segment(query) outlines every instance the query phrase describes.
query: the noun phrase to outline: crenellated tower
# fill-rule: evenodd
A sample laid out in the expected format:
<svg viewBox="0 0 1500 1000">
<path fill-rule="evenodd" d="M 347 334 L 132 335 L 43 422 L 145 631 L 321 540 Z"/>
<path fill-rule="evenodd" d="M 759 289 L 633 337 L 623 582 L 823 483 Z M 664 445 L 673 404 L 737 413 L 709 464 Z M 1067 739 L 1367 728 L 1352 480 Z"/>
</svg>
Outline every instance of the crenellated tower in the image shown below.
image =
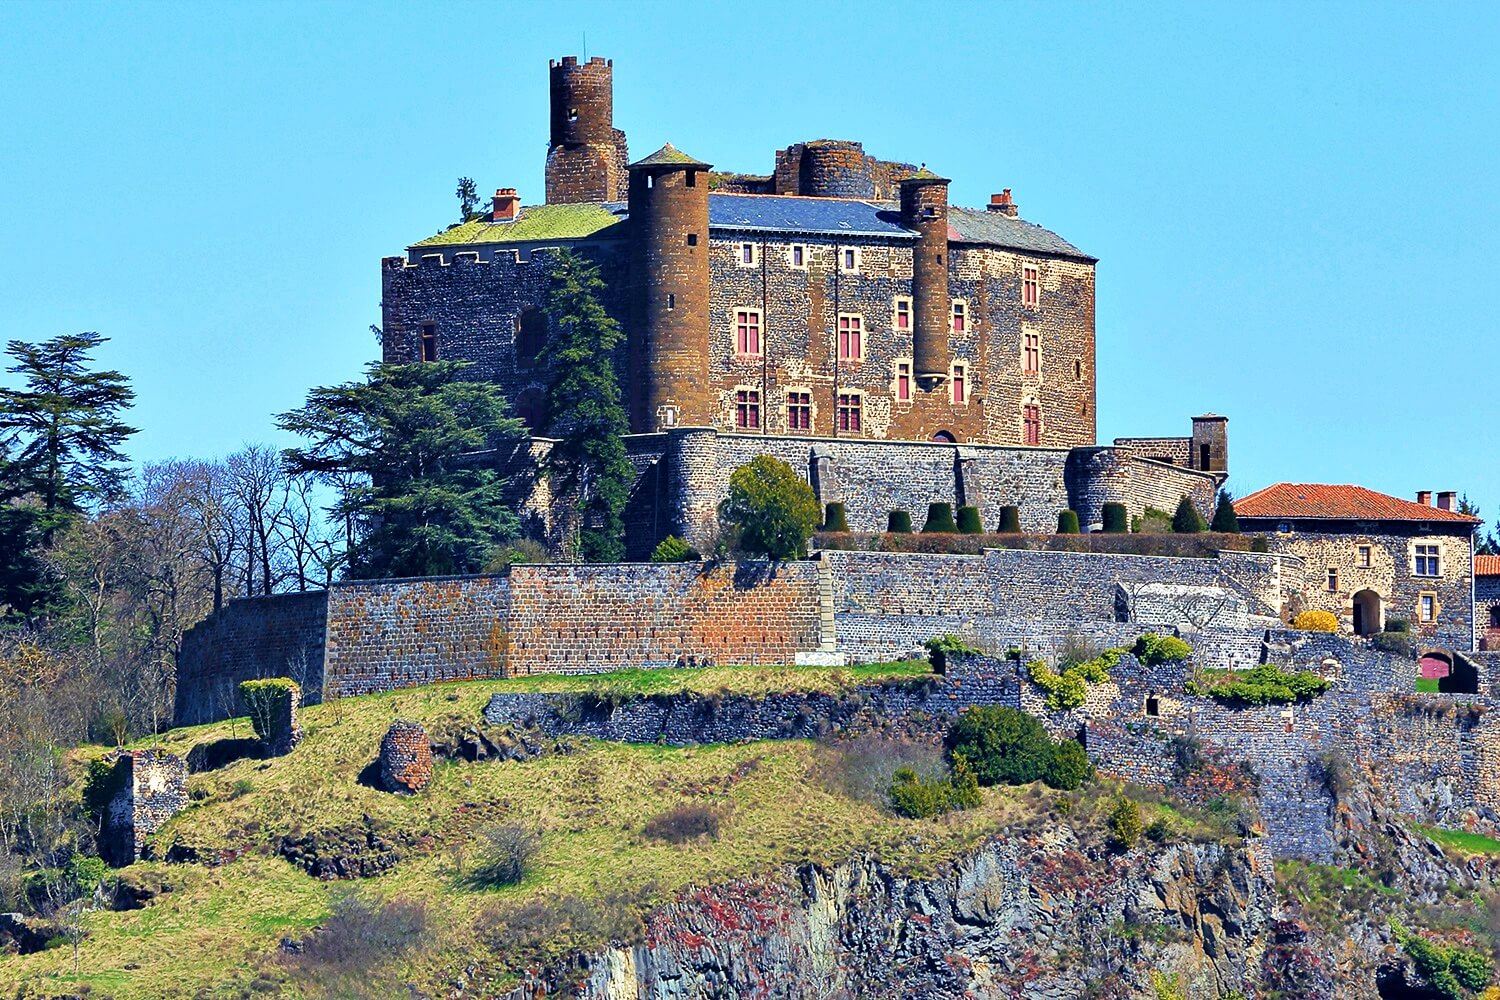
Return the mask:
<svg viewBox="0 0 1500 1000">
<path fill-rule="evenodd" d="M 632 430 L 648 432 L 679 426 L 707 426 L 712 423 L 714 394 L 708 375 L 710 279 L 709 256 L 709 189 L 706 173 L 711 167 L 668 145 L 629 167 L 629 217 L 633 232 L 633 273 L 638 276 L 630 345 L 631 370 L 630 387 Z"/>
<path fill-rule="evenodd" d="M 596 57 L 583 64 L 571 56 L 550 63 L 550 139 L 545 175 L 547 203 L 622 201 L 626 197 L 628 156 L 625 133 L 613 127 L 612 62 Z"/>
<path fill-rule="evenodd" d="M 918 384 L 929 391 L 949 378 L 950 356 L 949 346 L 950 314 L 948 244 L 948 180 L 924 169 L 900 181 L 900 208 L 902 225 L 919 233 L 914 247 L 912 292 L 914 323 L 913 361 Z"/>
</svg>

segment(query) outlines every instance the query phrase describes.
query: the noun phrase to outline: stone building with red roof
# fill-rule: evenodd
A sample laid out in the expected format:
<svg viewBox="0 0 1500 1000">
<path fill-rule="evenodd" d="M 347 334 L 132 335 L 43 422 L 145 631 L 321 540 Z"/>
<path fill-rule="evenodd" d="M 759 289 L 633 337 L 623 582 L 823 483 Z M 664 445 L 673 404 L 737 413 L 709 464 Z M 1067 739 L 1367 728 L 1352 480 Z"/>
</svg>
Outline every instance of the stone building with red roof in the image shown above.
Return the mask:
<svg viewBox="0 0 1500 1000">
<path fill-rule="evenodd" d="M 1387 629 L 1396 618 L 1409 621 L 1421 651 L 1473 649 L 1475 638 L 1475 579 L 1474 534 L 1481 521 L 1458 511 L 1455 492 L 1419 492 L 1414 502 L 1357 486 L 1279 483 L 1248 495 L 1234 504 L 1243 531 L 1266 534 L 1272 550 L 1302 558 L 1306 573 L 1306 608 L 1327 610 L 1338 616 L 1346 631 L 1370 636 Z"/>
</svg>

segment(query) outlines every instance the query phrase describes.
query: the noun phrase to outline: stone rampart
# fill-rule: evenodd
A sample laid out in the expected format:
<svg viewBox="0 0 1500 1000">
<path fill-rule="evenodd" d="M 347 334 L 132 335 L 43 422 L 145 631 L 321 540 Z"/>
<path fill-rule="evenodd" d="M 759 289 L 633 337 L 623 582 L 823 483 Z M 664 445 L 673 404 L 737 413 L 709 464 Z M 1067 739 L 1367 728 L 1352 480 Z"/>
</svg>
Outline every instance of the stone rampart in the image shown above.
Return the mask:
<svg viewBox="0 0 1500 1000">
<path fill-rule="evenodd" d="M 272 677 L 289 677 L 302 687 L 307 705 L 320 702 L 323 682 L 327 596 L 323 591 L 239 600 L 230 603 L 187 632 L 178 657 L 174 719 L 178 725 L 200 724 L 244 712 L 239 700 L 239 685 L 242 681 Z"/>
</svg>

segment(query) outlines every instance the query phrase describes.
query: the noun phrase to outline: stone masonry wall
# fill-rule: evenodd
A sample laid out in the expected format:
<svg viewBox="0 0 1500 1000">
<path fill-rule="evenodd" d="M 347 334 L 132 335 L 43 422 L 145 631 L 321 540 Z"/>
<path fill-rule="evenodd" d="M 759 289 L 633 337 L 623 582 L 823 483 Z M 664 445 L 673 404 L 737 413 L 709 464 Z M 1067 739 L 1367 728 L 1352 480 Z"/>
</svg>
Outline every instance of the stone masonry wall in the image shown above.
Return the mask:
<svg viewBox="0 0 1500 1000">
<path fill-rule="evenodd" d="M 187 632 L 178 659 L 174 718 L 178 725 L 194 725 L 226 717 L 228 708 L 241 713 L 237 691 L 242 680 L 288 676 L 302 686 L 307 704 L 319 703 L 323 686 L 324 650 L 327 598 L 323 592 L 235 600 Z"/>
<path fill-rule="evenodd" d="M 1476 575 L 1474 579 L 1476 647 L 1486 650 L 1500 650 L 1500 576 L 1492 575 Z"/>
<path fill-rule="evenodd" d="M 186 759 L 162 750 L 144 749 L 117 752 L 114 759 L 115 779 L 118 783 L 118 791 L 106 806 L 100 844 L 101 854 L 110 864 L 118 867 L 132 864 L 142 856 L 147 836 L 188 805 Z"/>
</svg>

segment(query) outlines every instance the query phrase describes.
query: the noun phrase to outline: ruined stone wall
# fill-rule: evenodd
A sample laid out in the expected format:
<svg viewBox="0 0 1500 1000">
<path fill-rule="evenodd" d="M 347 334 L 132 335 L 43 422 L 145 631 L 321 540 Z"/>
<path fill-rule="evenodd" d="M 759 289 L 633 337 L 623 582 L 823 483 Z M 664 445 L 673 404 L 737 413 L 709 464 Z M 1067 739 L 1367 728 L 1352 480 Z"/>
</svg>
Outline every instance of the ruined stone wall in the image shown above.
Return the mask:
<svg viewBox="0 0 1500 1000">
<path fill-rule="evenodd" d="M 186 759 L 162 750 L 144 749 L 117 752 L 112 760 L 117 791 L 105 807 L 99 845 L 102 857 L 112 865 L 119 867 L 131 864 L 143 856 L 146 838 L 188 805 Z"/>
<path fill-rule="evenodd" d="M 1194 467 L 1191 448 L 1193 440 L 1189 437 L 1157 437 L 1153 438 L 1114 438 L 1113 445 L 1117 450 L 1139 457 L 1190 468 Z"/>
<path fill-rule="evenodd" d="M 242 712 L 238 691 L 241 681 L 273 677 L 290 677 L 302 687 L 308 704 L 317 704 L 322 695 L 324 665 L 324 640 L 327 600 L 323 592 L 235 600 L 185 633 L 177 661 L 174 717 L 177 725 L 192 725 L 216 720 Z"/>
</svg>

